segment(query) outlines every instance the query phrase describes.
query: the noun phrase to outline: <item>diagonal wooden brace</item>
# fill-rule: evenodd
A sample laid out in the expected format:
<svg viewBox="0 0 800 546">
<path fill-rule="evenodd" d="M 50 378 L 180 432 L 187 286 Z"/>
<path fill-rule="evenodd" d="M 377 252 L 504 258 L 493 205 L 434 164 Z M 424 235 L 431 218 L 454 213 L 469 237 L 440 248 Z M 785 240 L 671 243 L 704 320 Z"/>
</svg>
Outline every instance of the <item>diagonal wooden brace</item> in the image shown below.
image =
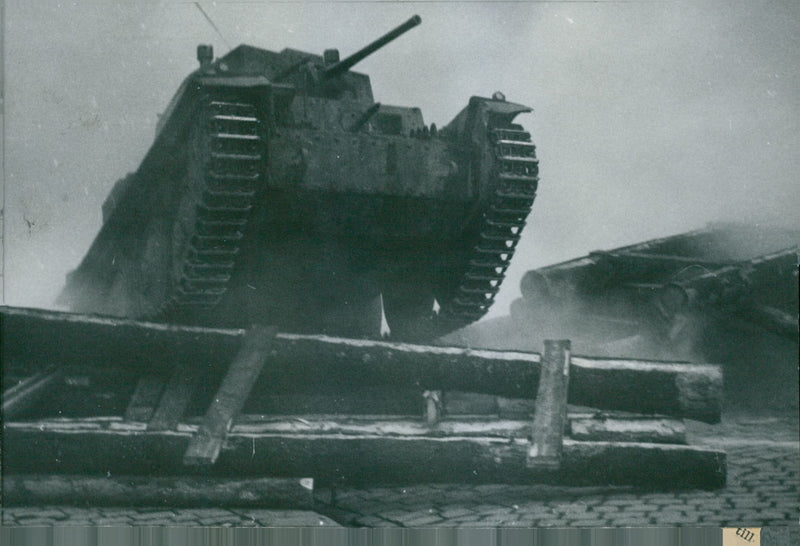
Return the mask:
<svg viewBox="0 0 800 546">
<path fill-rule="evenodd" d="M 536 400 L 531 444 L 527 457 L 527 467 L 534 469 L 556 469 L 560 468 L 563 439 L 563 434 L 566 423 L 567 400 L 570 360 L 570 340 L 546 340 L 544 356 L 542 360 L 538 392 Z"/>
<path fill-rule="evenodd" d="M 152 419 L 161 399 L 165 386 L 162 378 L 154 375 L 147 375 L 139 379 L 139 380 L 124 415 L 124 420 L 134 422 L 148 422 Z"/>
<path fill-rule="evenodd" d="M 157 432 L 175 430 L 182 419 L 194 395 L 200 374 L 195 362 L 184 362 L 179 364 L 172 374 L 163 390 L 161 397 L 151 416 L 147 426 L 148 432 Z M 132 403 L 137 403 L 137 400 L 132 400 Z"/>
<path fill-rule="evenodd" d="M 45 395 L 48 389 L 56 383 L 63 375 L 63 369 L 55 366 L 50 366 L 45 370 L 27 379 L 16 385 L 5 390 L 2 395 L 2 414 L 5 421 L 18 415 L 33 405 Z"/>
<path fill-rule="evenodd" d="M 183 459 L 184 465 L 214 465 L 234 419 L 243 407 L 266 362 L 276 332 L 274 328 L 255 326 L 246 333 L 242 346 L 232 363 L 215 396 L 200 426 L 190 442 Z"/>
</svg>

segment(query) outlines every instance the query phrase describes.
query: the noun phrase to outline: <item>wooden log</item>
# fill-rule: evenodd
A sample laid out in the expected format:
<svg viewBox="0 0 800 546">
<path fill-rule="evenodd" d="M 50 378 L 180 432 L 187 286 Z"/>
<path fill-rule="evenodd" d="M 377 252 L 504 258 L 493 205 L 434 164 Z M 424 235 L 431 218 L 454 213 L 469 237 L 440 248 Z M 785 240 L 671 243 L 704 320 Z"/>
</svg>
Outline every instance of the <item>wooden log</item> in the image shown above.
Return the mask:
<svg viewBox="0 0 800 546">
<path fill-rule="evenodd" d="M 268 362 L 262 383 L 283 392 L 299 389 L 328 393 L 349 391 L 355 385 L 391 385 L 402 389 L 421 388 L 426 390 L 465 391 L 513 397 L 534 398 L 537 391 L 541 356 L 531 353 L 424 346 L 287 334 L 277 334 L 274 348 L 277 361 Z M 634 360 L 616 360 L 581 357 L 572 357 L 568 403 L 605 409 L 672 415 L 717 423 L 720 417 L 722 390 L 722 373 L 716 366 Z"/>
<path fill-rule="evenodd" d="M 570 383 L 569 402 L 576 405 L 647 414 L 660 414 L 697 420 L 712 423 L 720 422 L 722 394 L 722 372 L 718 366 L 669 363 L 649 361 L 603 359 L 573 356 L 570 371 Z"/>
<path fill-rule="evenodd" d="M 190 465 L 211 465 L 216 461 L 230 426 L 244 405 L 256 380 L 260 374 L 266 361 L 271 344 L 275 334 L 275 329 L 258 326 L 247 332 L 242 347 L 232 363 L 207 412 L 184 457 L 184 463 Z"/>
<path fill-rule="evenodd" d="M 210 477 L 178 476 L 170 477 L 63 475 L 46 475 L 36 474 L 20 475 L 6 474 L 3 481 L 3 501 L 6 506 L 21 505 L 33 506 L 49 504 L 87 506 L 128 506 L 200 507 L 211 506 L 308 509 L 313 508 L 313 478 L 249 478 L 245 479 Z"/>
<path fill-rule="evenodd" d="M 160 377 L 149 375 L 141 378 L 138 382 L 133 395 L 126 409 L 124 418 L 128 421 L 132 421 L 149 422 L 153 416 L 164 390 L 164 382 Z"/>
<path fill-rule="evenodd" d="M 416 418 L 424 409 L 424 401 L 421 396 L 424 391 L 417 389 L 402 390 L 391 386 L 366 387 L 355 385 L 348 392 L 332 393 L 284 393 L 272 394 L 267 392 L 267 386 L 263 384 L 257 386 L 246 404 L 247 412 L 274 415 L 320 415 L 324 414 L 353 415 L 403 415 Z M 254 391 L 260 387 L 257 393 Z"/>
<path fill-rule="evenodd" d="M 497 397 L 498 415 L 502 418 L 526 418 L 533 415 L 535 407 L 535 400 L 520 398 Z"/>
<path fill-rule="evenodd" d="M 117 318 L 20 308 L 0 307 L 0 331 L 4 344 L 4 366 L 28 369 L 48 366 L 56 362 L 65 367 L 107 367 L 111 364 L 138 372 L 169 373 L 169 369 L 186 361 L 199 366 L 210 364 L 226 364 L 235 353 L 244 334 L 244 330 L 224 330 L 150 323 Z M 169 361 L 162 358 L 165 354 L 170 356 Z"/>
<path fill-rule="evenodd" d="M 216 464 L 204 471 L 210 475 L 242 478 L 269 475 L 273 477 L 311 475 L 317 483 L 411 483 L 418 482 L 553 483 L 568 485 L 634 485 L 657 488 L 717 488 L 725 484 L 725 453 L 708 448 L 642 443 L 563 441 L 561 467 L 555 471 L 528 468 L 526 464 L 529 441 L 525 438 L 445 434 L 437 436 L 436 427 L 427 427 L 420 419 L 415 426 L 430 432 L 424 433 L 398 427 L 397 422 L 375 422 L 363 425 L 358 433 L 342 434 L 335 428 L 325 430 L 320 424 L 304 434 L 293 422 L 294 432 L 275 432 L 275 423 L 260 430 L 253 424 L 246 431 L 234 426 Z M 182 425 L 174 432 L 146 433 L 144 425 L 116 421 L 87 420 L 7 423 L 4 433 L 5 471 L 10 474 L 43 473 L 134 475 L 184 475 L 193 468 L 183 466 L 183 455 L 197 427 Z"/>
<path fill-rule="evenodd" d="M 493 395 L 458 391 L 446 391 L 442 393 L 443 401 L 443 410 L 446 415 L 495 415 L 499 414 L 498 401 L 497 397 Z M 531 405 L 529 413 L 532 413 L 533 407 L 531 400 L 525 399 Z"/>
<path fill-rule="evenodd" d="M 279 333 L 275 338 L 269 361 L 254 392 L 318 392 L 324 394 L 347 391 L 358 385 L 379 385 L 422 390 L 458 390 L 511 397 L 534 398 L 537 391 L 541 357 L 536 353 L 482 350 Z M 181 327 L 114 319 L 5 308 L 3 312 L 3 328 L 14 335 L 3 336 L 14 341 L 6 349 L 6 361 L 26 364 L 59 362 L 74 366 L 106 366 L 110 363 L 140 371 L 158 370 L 159 356 L 167 352 L 178 362 L 188 362 L 209 372 L 220 369 L 240 347 L 244 331 Z M 630 360 L 616 360 L 572 357 L 569 403 L 606 409 L 663 414 L 715 422 L 721 417 L 722 374 L 717 366 Z"/>
<path fill-rule="evenodd" d="M 686 444 L 686 431 L 684 423 L 679 420 L 660 418 L 631 418 L 625 419 L 597 417 L 578 417 L 569 419 L 569 436 L 572 440 L 581 441 L 597 441 L 640 442 L 674 444 Z"/>
<path fill-rule="evenodd" d="M 623 251 L 609 251 L 607 252 L 594 252 L 589 255 L 600 257 L 608 257 L 619 267 L 629 274 L 638 275 L 642 273 L 656 271 L 663 271 L 695 264 L 707 267 L 721 267 L 731 264 L 733 260 L 707 259 L 702 257 L 651 253 L 647 252 Z"/>
<path fill-rule="evenodd" d="M 188 364 L 185 364 L 174 370 L 172 375 L 164 390 L 163 394 L 147 426 L 147 431 L 166 431 L 174 429 L 183 418 L 184 414 L 190 403 L 199 377 L 199 369 Z"/>
<path fill-rule="evenodd" d="M 545 355 L 542 361 L 541 373 L 532 430 L 532 439 L 527 458 L 528 468 L 537 468 L 558 469 L 560 465 L 563 435 L 566 422 L 567 395 L 570 361 L 569 351 L 570 341 L 545 340 Z"/>
<path fill-rule="evenodd" d="M 333 434 L 345 436 L 361 436 L 378 435 L 388 437 L 446 437 L 451 436 L 500 438 L 505 439 L 527 439 L 530 435 L 530 422 L 525 420 L 499 420 L 490 418 L 452 419 L 441 419 L 432 427 L 422 420 L 388 416 L 362 416 L 356 417 L 339 415 L 307 417 L 273 417 L 254 415 L 241 415 L 232 429 L 232 433 L 244 435 L 250 434 L 257 435 L 275 434 L 306 435 Z"/>
<path fill-rule="evenodd" d="M 794 340 L 798 339 L 799 326 L 798 315 L 792 315 L 776 308 L 754 302 L 750 302 L 738 308 L 738 314 L 747 320 L 751 321 L 765 329 L 773 331 L 783 336 Z"/>
<path fill-rule="evenodd" d="M 25 379 L 19 383 L 3 391 L 2 402 L 2 414 L 4 419 L 9 419 L 14 417 L 30 407 L 46 393 L 47 389 L 51 386 L 63 376 L 63 370 L 54 366 L 50 366 L 49 368 L 39 373 Z"/>
<path fill-rule="evenodd" d="M 614 286 L 632 281 L 638 283 L 645 282 L 649 279 L 663 279 L 670 274 L 688 265 L 697 264 L 709 269 L 716 269 L 738 263 L 736 269 L 746 268 L 748 278 L 758 283 L 774 274 L 773 266 L 786 256 L 780 256 L 788 250 L 788 268 L 784 271 L 792 271 L 796 266 L 797 231 L 768 228 L 756 229 L 741 226 L 709 226 L 703 229 L 605 251 L 592 252 L 587 256 L 552 265 L 527 272 L 523 277 L 521 288 L 523 296 L 531 302 L 540 301 L 542 297 L 581 293 L 585 295 L 596 294 L 599 286 Z M 731 249 L 756 249 L 771 253 L 753 259 L 747 250 L 731 253 Z"/>
<path fill-rule="evenodd" d="M 667 271 L 675 269 L 679 264 L 667 261 L 643 271 L 641 266 L 650 263 L 645 259 L 632 258 L 628 265 L 615 262 L 612 254 L 649 256 L 664 255 L 675 257 L 675 242 L 682 246 L 686 240 L 709 236 L 708 228 L 686 233 L 643 242 L 607 251 L 590 252 L 588 256 L 577 258 L 526 272 L 521 283 L 522 297 L 531 302 L 541 301 L 541 297 L 548 297 L 557 302 L 560 299 L 596 293 L 598 286 L 614 285 L 629 280 L 639 274 L 650 272 L 663 272 L 662 267 L 667 267 Z"/>
</svg>

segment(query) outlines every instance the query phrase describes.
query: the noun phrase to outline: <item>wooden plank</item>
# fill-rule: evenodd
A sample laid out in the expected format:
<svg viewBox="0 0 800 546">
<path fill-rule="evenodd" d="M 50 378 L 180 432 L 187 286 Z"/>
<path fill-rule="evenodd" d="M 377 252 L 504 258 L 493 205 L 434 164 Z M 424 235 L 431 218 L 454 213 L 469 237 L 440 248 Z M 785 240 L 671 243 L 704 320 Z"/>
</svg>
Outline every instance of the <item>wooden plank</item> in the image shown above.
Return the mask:
<svg viewBox="0 0 800 546">
<path fill-rule="evenodd" d="M 479 350 L 280 333 L 274 339 L 273 353 L 259 383 L 271 392 L 316 392 L 322 394 L 346 392 L 356 386 L 378 385 L 421 390 L 454 390 L 523 398 L 534 398 L 538 388 L 540 354 L 524 352 Z M 192 362 L 210 372 L 220 369 L 240 347 L 245 331 L 180 327 L 114 319 L 5 308 L 2 312 L 3 330 L 12 333 L 3 337 L 14 341 L 5 348 L 8 365 L 39 365 L 56 362 L 79 367 L 116 365 L 141 372 L 159 370 L 160 356 L 166 353 L 177 361 Z M 572 357 L 569 403 L 603 409 L 662 414 L 714 422 L 719 422 L 721 409 L 722 377 L 719 367 L 695 364 Z"/>
<path fill-rule="evenodd" d="M 309 509 L 313 507 L 313 478 L 254 478 L 242 479 L 223 477 L 176 476 L 170 477 L 136 476 L 43 475 L 39 474 L 17 475 L 5 474 L 3 478 L 3 501 L 6 506 L 21 505 L 32 506 L 49 504 L 87 506 L 133 506 L 203 507 L 212 506 Z"/>
<path fill-rule="evenodd" d="M 184 457 L 184 463 L 188 465 L 211 465 L 216 461 L 228 431 L 234 419 L 244 405 L 256 380 L 260 374 L 267 359 L 275 333 L 275 329 L 257 326 L 247 332 L 241 349 L 234 359 L 207 412 L 203 421 L 191 442 Z"/>
<path fill-rule="evenodd" d="M 135 390 L 129 403 L 125 413 L 125 420 L 132 421 L 149 422 L 153 416 L 161 398 L 164 388 L 164 382 L 160 377 L 150 375 L 141 378 L 138 382 Z"/>
<path fill-rule="evenodd" d="M 569 418 L 569 435 L 572 440 L 583 441 L 647 442 L 652 443 L 679 444 L 686 444 L 686 429 L 683 421 L 664 418 L 631 418 L 625 419 L 597 417 Z"/>
<path fill-rule="evenodd" d="M 23 411 L 29 408 L 46 393 L 48 388 L 62 378 L 63 374 L 63 368 L 54 366 L 50 366 L 49 368 L 23 380 L 19 383 L 4 390 L 2 400 L 2 413 L 4 419 L 10 419 L 18 415 Z"/>
<path fill-rule="evenodd" d="M 445 482 L 510 483 L 556 483 L 566 485 L 636 485 L 657 488 L 721 488 L 725 482 L 725 453 L 711 448 L 645 443 L 563 441 L 561 466 L 558 470 L 530 469 L 526 463 L 530 442 L 525 438 L 444 434 L 437 430 L 445 421 L 430 429 L 419 419 L 415 425 L 429 431 L 427 435 L 398 431 L 394 422 L 375 422 L 355 434 L 344 434 L 318 426 L 306 433 L 259 430 L 252 425 L 246 430 L 232 429 L 216 464 L 205 471 L 210 476 L 235 476 L 239 478 L 273 476 L 313 476 L 317 484 L 338 483 L 341 479 L 350 484 Z M 197 427 L 181 425 L 177 431 L 144 434 L 144 424 L 125 424 L 117 418 L 115 424 L 93 420 L 66 422 L 57 420 L 7 423 L 4 431 L 5 471 L 9 474 L 45 473 L 160 476 L 193 474 L 197 469 L 183 465 L 183 456 Z M 397 434 L 384 434 L 393 428 Z"/>
<path fill-rule="evenodd" d="M 182 419 L 191 400 L 198 380 L 199 370 L 191 362 L 178 367 L 173 373 L 165 388 L 162 396 L 147 426 L 147 431 L 166 431 L 175 429 Z"/>
<path fill-rule="evenodd" d="M 535 407 L 531 444 L 528 452 L 527 463 L 529 468 L 559 469 L 564 429 L 566 424 L 567 395 L 570 360 L 570 342 L 566 340 L 545 340 L 545 355 L 542 361 L 541 373 Z"/>
</svg>

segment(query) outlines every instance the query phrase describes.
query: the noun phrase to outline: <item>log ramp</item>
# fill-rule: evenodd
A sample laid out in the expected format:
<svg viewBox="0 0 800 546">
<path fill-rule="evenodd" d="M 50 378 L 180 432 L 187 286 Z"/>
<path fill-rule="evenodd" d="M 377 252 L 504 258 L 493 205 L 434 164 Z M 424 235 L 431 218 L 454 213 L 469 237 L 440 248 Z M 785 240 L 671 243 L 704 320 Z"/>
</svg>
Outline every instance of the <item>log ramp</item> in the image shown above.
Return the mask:
<svg viewBox="0 0 800 546">
<path fill-rule="evenodd" d="M 687 445 L 682 419 L 720 422 L 722 376 L 719 366 L 572 356 L 568 341 L 547 341 L 544 354 L 431 346 L 281 333 L 261 326 L 246 330 L 200 328 L 17 308 L 0 308 L 4 386 L 3 409 L 4 502 L 8 504 L 54 501 L 180 505 L 210 504 L 307 507 L 313 485 L 437 482 L 544 483 L 567 485 L 626 485 L 662 489 L 724 487 L 726 478 L 725 452 Z M 344 414 L 339 408 L 351 408 L 389 393 L 411 397 L 404 415 Z M 498 411 L 487 415 L 458 415 L 458 391 L 493 400 Z M 310 401 L 330 401 L 326 412 L 291 411 Z M 87 406 L 75 412 L 59 401 L 77 398 Z M 262 408 L 276 401 L 281 414 L 268 415 Z M 99 384 L 107 390 L 94 398 L 86 393 Z"/>
</svg>

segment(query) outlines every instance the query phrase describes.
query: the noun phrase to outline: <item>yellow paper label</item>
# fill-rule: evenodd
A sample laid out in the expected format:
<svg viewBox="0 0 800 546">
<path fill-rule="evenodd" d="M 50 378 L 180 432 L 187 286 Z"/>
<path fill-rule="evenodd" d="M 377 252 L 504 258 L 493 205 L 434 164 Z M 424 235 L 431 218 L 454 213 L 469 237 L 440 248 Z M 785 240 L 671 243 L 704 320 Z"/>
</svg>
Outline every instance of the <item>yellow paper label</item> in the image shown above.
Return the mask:
<svg viewBox="0 0 800 546">
<path fill-rule="evenodd" d="M 745 528 L 722 528 L 722 546 L 760 546 L 760 533 L 761 529 L 756 527 L 749 527 Z"/>
</svg>

